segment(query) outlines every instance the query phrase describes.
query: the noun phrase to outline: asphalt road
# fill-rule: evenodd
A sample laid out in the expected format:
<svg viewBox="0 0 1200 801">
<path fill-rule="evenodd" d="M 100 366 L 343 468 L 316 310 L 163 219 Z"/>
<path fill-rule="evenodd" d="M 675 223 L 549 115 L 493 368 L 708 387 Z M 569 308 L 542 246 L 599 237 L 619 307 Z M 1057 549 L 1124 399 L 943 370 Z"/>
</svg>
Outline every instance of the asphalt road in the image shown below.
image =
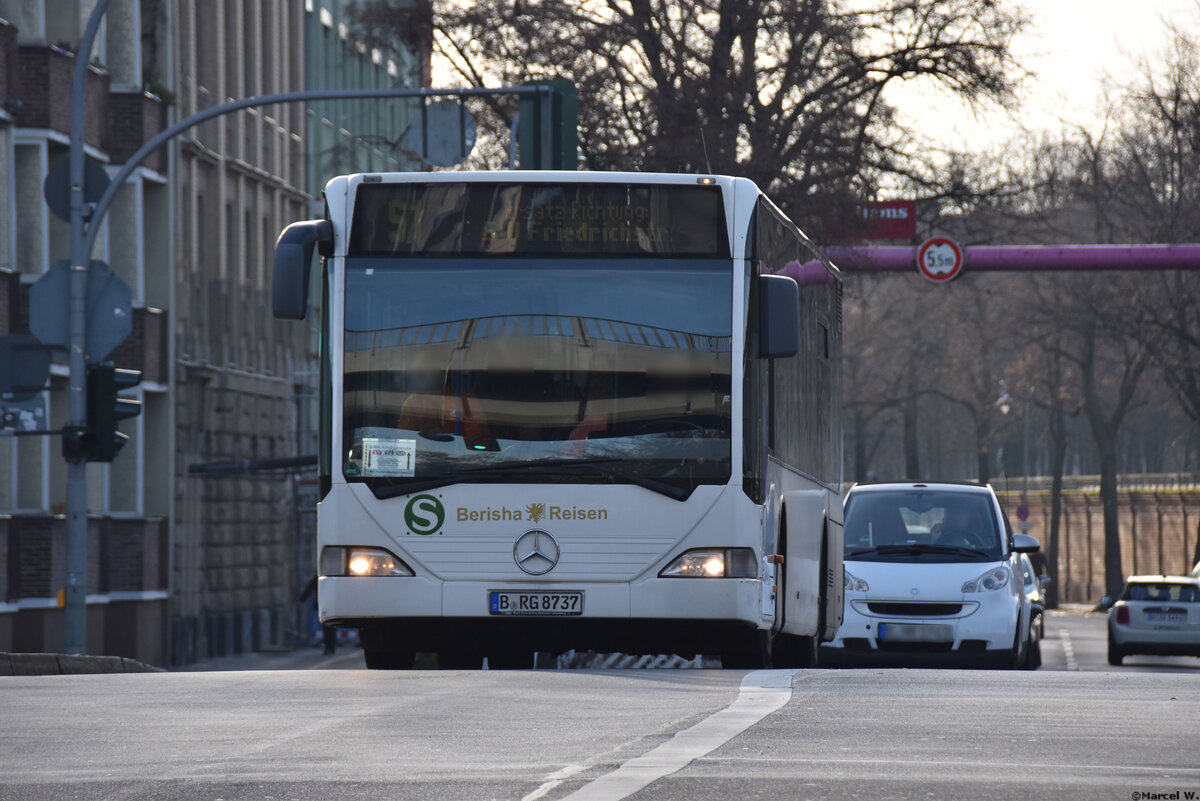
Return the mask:
<svg viewBox="0 0 1200 801">
<path fill-rule="evenodd" d="M 753 799 L 1136 799 L 1200 796 L 1200 660 L 1167 659 L 1112 669 L 1104 663 L 1102 618 L 1073 615 L 1049 623 L 1043 671 L 857 669 L 755 672 L 708 670 L 579 671 L 489 671 L 241 670 L 72 676 L 0 677 L 0 801 L 107 801 L 407 799 Z M 353 667 L 356 652 L 347 649 L 329 658 L 317 653 L 278 657 L 277 666 L 302 658 L 330 667 Z"/>
<path fill-rule="evenodd" d="M 1165 672 L 1200 673 L 1200 657 L 1129 656 L 1122 667 L 1112 667 L 1107 664 L 1105 614 L 1085 611 L 1081 606 L 1068 610 L 1051 610 L 1048 614 L 1042 646 L 1043 660 L 1042 671 L 1065 670 L 1131 672 Z M 248 654 L 215 659 L 185 669 L 191 671 L 276 670 L 301 670 L 318 669 L 357 670 L 365 668 L 361 650 L 351 645 L 339 647 L 334 655 L 326 656 L 319 647 L 285 651 Z"/>
<path fill-rule="evenodd" d="M 1122 666 L 1110 666 L 1107 661 L 1106 613 L 1061 612 L 1051 609 L 1046 622 L 1046 636 L 1043 642 L 1043 670 L 1077 670 L 1091 672 L 1111 672 L 1121 674 L 1148 672 L 1190 674 L 1200 680 L 1200 657 L 1136 655 L 1126 657 Z M 1197 737 L 1197 761 L 1200 765 L 1200 736 Z"/>
</svg>

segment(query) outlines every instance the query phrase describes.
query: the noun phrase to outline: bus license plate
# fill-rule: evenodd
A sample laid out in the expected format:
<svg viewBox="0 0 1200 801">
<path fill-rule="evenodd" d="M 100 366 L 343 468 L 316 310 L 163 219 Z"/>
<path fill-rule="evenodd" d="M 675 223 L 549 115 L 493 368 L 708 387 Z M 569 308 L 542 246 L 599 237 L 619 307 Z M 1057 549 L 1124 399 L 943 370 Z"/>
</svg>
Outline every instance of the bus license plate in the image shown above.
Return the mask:
<svg viewBox="0 0 1200 801">
<path fill-rule="evenodd" d="M 493 615 L 542 615 L 559 616 L 582 615 L 583 591 L 489 591 L 489 612 Z"/>
<path fill-rule="evenodd" d="M 952 642 L 954 638 L 952 626 L 942 624 L 915 624 L 879 623 L 877 629 L 877 639 L 892 642 Z"/>
</svg>

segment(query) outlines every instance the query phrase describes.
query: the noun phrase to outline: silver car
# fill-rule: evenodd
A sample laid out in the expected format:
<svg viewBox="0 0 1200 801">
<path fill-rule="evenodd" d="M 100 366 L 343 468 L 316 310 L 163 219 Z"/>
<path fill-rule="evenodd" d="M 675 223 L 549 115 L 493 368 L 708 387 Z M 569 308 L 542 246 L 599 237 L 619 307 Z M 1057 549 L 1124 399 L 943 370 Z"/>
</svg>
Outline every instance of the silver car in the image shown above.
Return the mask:
<svg viewBox="0 0 1200 801">
<path fill-rule="evenodd" d="M 1108 626 L 1108 663 L 1119 666 L 1127 655 L 1140 654 L 1200 656 L 1200 580 L 1191 577 L 1153 576 L 1132 576 L 1127 581 L 1120 597 L 1109 609 Z"/>
<path fill-rule="evenodd" d="M 1023 553 L 1020 557 L 1024 590 L 1032 606 L 1031 616 L 1032 614 L 1031 630 L 1038 640 L 1044 638 L 1044 622 L 1046 602 L 1046 593 L 1043 585 L 1048 579 L 1037 574 L 1028 554 Z"/>
</svg>

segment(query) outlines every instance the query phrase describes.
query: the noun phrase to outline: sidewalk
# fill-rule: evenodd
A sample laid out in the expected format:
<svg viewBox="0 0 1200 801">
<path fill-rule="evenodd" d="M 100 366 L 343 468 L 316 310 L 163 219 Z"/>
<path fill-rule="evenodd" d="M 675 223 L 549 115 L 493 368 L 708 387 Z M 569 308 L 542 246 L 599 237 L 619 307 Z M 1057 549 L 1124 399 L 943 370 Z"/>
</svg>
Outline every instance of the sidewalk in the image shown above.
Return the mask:
<svg viewBox="0 0 1200 801">
<path fill-rule="evenodd" d="M 339 646 L 334 654 L 326 655 L 320 645 L 312 646 L 282 647 L 276 650 L 251 652 L 223 657 L 218 657 L 184 666 L 169 669 L 173 672 L 239 671 L 256 670 L 321 670 L 340 669 L 345 670 L 366 669 L 362 649 L 356 643 Z"/>
<path fill-rule="evenodd" d="M 321 670 L 340 669 L 345 670 L 366 669 L 361 648 L 357 644 L 338 647 L 336 654 L 326 655 L 321 646 L 289 648 L 219 657 L 184 666 L 166 669 L 123 657 L 81 654 L 73 655 L 46 653 L 0 653 L 0 676 L 79 675 L 117 673 L 187 672 L 270 670 Z"/>
<path fill-rule="evenodd" d="M 128 658 L 113 656 L 73 655 L 49 653 L 0 653 L 0 676 L 80 675 L 85 674 L 162 672 L 162 669 Z"/>
<path fill-rule="evenodd" d="M 1049 614 L 1066 614 L 1085 615 L 1094 613 L 1103 614 L 1108 614 L 1105 612 L 1099 611 L 1096 604 L 1092 603 L 1060 603 L 1056 609 L 1048 610 Z"/>
</svg>

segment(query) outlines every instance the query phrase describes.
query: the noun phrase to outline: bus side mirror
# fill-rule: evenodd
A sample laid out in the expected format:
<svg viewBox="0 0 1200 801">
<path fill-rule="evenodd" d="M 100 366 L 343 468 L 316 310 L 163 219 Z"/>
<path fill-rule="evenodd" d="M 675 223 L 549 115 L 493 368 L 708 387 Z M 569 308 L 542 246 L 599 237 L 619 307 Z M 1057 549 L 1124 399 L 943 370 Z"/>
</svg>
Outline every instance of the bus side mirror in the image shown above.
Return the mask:
<svg viewBox="0 0 1200 801">
<path fill-rule="evenodd" d="M 758 281 L 760 317 L 759 342 L 759 356 L 763 358 L 783 358 L 795 356 L 799 349 L 799 295 L 797 283 L 790 277 L 775 275 L 760 275 Z"/>
<path fill-rule="evenodd" d="M 307 312 L 310 268 L 314 246 L 320 244 L 321 255 L 330 255 L 333 236 L 331 223 L 327 220 L 310 220 L 291 224 L 284 229 L 276 243 L 274 257 L 272 291 L 273 316 L 283 319 L 304 319 Z"/>
</svg>

